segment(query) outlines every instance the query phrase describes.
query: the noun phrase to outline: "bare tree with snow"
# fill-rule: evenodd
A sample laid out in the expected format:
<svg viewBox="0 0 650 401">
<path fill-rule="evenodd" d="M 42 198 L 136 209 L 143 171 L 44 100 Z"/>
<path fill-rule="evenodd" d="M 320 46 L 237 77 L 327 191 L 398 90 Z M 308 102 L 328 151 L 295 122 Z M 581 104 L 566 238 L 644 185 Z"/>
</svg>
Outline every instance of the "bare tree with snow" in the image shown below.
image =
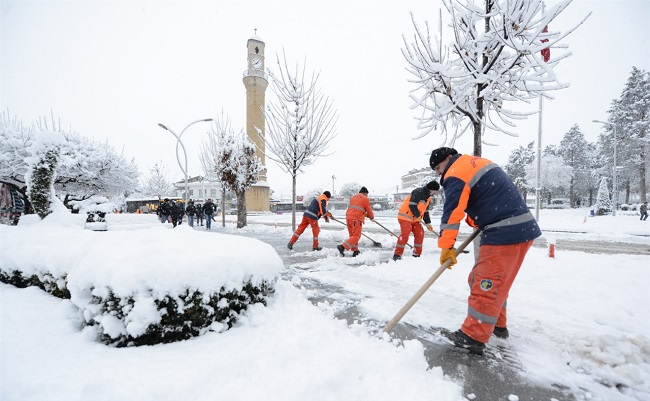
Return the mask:
<svg viewBox="0 0 650 401">
<path fill-rule="evenodd" d="M 401 49 L 411 75 L 413 108 L 419 108 L 421 113 L 417 118 L 420 138 L 440 128 L 444 142 L 451 146 L 468 130 L 474 134 L 474 156 L 481 156 L 484 129 L 489 129 L 516 136 L 512 129 L 516 122 L 536 112 L 516 112 L 508 106 L 524 102 L 529 103 L 540 96 L 551 98 L 548 92 L 565 88 L 569 85 L 558 82 L 553 69 L 571 53 L 566 52 L 549 59 L 540 52 L 566 47 L 559 43 L 582 23 L 564 33 L 548 30 L 550 24 L 573 0 L 565 0 L 544 11 L 542 0 L 442 0 L 450 18 L 451 39 L 448 45 L 444 43 L 441 12 L 439 33 L 432 36 L 427 22 L 422 28 L 412 15 L 415 32 L 411 40 L 404 37 L 405 48 Z"/>
<path fill-rule="evenodd" d="M 296 208 L 295 204 L 297 175 L 306 167 L 314 163 L 316 159 L 322 156 L 327 156 L 326 152 L 330 141 L 336 137 L 336 124 L 338 116 L 330 100 L 317 86 L 319 74 L 312 73 L 311 78 L 306 79 L 305 67 L 301 68 L 298 62 L 291 70 L 287 62 L 286 57 L 283 53 L 283 60 L 276 56 L 279 72 L 276 74 L 269 70 L 273 91 L 276 96 L 276 100 L 271 102 L 265 111 L 266 133 L 264 139 L 267 152 L 266 157 L 276 162 L 282 170 L 290 174 L 292 178 L 292 229 L 296 230 Z"/>
<path fill-rule="evenodd" d="M 255 154 L 255 146 L 242 131 L 236 135 L 231 126 L 230 119 L 222 114 L 222 118 L 214 120 L 214 127 L 209 134 L 207 143 L 202 144 L 200 157 L 202 166 L 206 176 L 210 180 L 218 181 L 224 190 L 231 190 L 237 198 L 237 227 L 241 228 L 247 225 L 246 211 L 246 198 L 245 191 L 257 182 L 259 172 L 263 169 L 261 161 Z M 225 213 L 222 201 L 222 220 L 225 225 Z M 222 200 L 225 198 L 225 192 L 222 192 Z"/>
<path fill-rule="evenodd" d="M 144 179 L 141 192 L 146 195 L 159 197 L 157 198 L 160 199 L 170 193 L 173 187 L 170 179 L 169 178 L 169 174 L 165 166 L 162 162 L 156 163 L 153 167 L 149 169 L 149 176 Z"/>
</svg>

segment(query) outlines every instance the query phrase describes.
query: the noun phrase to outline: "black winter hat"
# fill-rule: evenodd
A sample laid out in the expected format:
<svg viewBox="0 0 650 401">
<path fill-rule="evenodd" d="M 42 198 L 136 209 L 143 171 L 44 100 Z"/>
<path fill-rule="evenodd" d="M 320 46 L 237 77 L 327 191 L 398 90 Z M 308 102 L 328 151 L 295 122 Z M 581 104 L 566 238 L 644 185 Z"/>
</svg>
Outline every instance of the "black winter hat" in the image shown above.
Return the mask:
<svg viewBox="0 0 650 401">
<path fill-rule="evenodd" d="M 441 147 L 436 149 L 431 153 L 430 160 L 430 167 L 433 169 L 445 159 L 448 155 L 455 155 L 459 153 L 453 148 L 445 147 Z"/>
<path fill-rule="evenodd" d="M 440 188 L 440 186 L 438 182 L 434 180 L 428 183 L 427 183 L 425 187 L 429 190 L 438 191 Z"/>
<path fill-rule="evenodd" d="M 331 197 L 331 193 L 328 191 L 324 191 L 323 193 L 329 200 Z"/>
<path fill-rule="evenodd" d="M 363 185 L 359 191 L 359 193 L 363 193 L 367 194 L 369 193 L 368 189 L 364 186 Z"/>
</svg>

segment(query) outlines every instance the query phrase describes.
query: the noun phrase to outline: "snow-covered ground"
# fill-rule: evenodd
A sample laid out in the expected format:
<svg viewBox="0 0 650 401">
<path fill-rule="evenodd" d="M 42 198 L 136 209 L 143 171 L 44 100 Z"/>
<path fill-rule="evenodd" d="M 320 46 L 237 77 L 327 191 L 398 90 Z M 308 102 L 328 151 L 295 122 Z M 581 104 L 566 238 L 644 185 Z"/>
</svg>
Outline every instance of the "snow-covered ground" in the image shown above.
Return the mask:
<svg viewBox="0 0 650 401">
<path fill-rule="evenodd" d="M 313 294 L 300 283 L 313 278 L 353 294 L 359 309 L 370 319 L 386 323 L 402 307 L 438 267 L 438 253 L 433 236 L 426 239 L 422 259 L 406 258 L 399 262 L 377 263 L 389 260 L 395 240 L 387 234 L 372 233 L 371 237 L 385 245 L 374 249 L 367 240 L 361 244 L 363 253 L 357 258 L 340 258 L 333 245 L 347 237 L 343 226 L 335 230 L 322 230 L 320 239 L 325 248 L 315 261 L 295 267 L 290 282 L 280 280 L 268 307 L 253 306 L 232 329 L 173 344 L 118 349 L 105 346 L 81 330 L 81 320 L 72 302 L 51 297 L 37 288 L 20 289 L 0 283 L 0 399 L 4 400 L 254 400 L 464 400 L 462 385 L 443 375 L 441 368 L 430 368 L 423 354 L 423 347 L 418 340 L 402 342 L 389 336 L 377 337 L 365 321 L 350 325 L 333 317 L 349 299 L 312 305 L 307 299 Z M 603 400 L 650 400 L 650 255 L 612 255 L 556 250 L 556 258 L 549 258 L 547 249 L 532 248 L 512 289 L 508 304 L 510 338 L 504 342 L 518 354 L 526 379 L 545 386 L 557 383 L 567 387 L 580 399 Z M 540 224 L 543 230 L 581 232 L 552 234 L 577 236 L 586 240 L 629 242 L 650 250 L 650 222 L 640 222 L 638 215 L 621 213 L 614 217 L 587 217 L 588 209 L 541 211 Z M 418 325 L 458 328 L 466 313 L 467 279 L 472 259 L 472 254 L 460 256 L 458 265 L 443 274 L 401 321 Z M 85 252 L 57 235 L 41 235 L 52 230 L 43 227 L 61 224 L 83 227 L 83 217 L 50 217 L 41 223 L 26 215 L 18 227 L 0 227 L 0 261 L 6 237 L 21 238 L 22 263 L 29 264 L 32 254 L 48 247 L 78 251 L 80 260 Z M 289 240 L 291 215 L 249 215 L 249 226 L 238 231 L 230 221 L 225 228 L 214 222 L 212 232 L 206 232 L 225 255 L 229 250 L 219 246 L 222 234 L 272 235 Z M 109 231 L 128 230 L 136 237 L 135 243 L 106 251 L 141 259 L 141 264 L 159 262 L 160 258 L 142 259 L 138 244 L 149 242 L 147 227 L 160 226 L 152 215 L 107 215 Z M 157 236 L 160 253 L 181 253 L 189 264 L 209 263 L 199 249 L 180 249 L 174 245 L 180 230 L 195 235 L 182 225 L 167 241 Z M 309 229 L 300 239 L 290 257 L 312 254 Z M 395 232 L 399 231 L 394 212 L 379 215 L 379 222 Z M 87 231 L 89 236 L 105 234 Z M 482 394 L 472 394 L 479 401 Z"/>
</svg>

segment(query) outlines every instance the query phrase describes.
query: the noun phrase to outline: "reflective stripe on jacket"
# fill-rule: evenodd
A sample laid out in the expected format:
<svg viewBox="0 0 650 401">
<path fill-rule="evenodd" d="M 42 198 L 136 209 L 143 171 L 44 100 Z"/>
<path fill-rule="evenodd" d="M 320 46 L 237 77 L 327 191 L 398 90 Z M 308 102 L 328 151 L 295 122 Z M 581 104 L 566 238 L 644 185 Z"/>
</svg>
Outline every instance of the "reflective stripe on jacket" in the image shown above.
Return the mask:
<svg viewBox="0 0 650 401">
<path fill-rule="evenodd" d="M 350 198 L 348 206 L 346 213 L 346 220 L 358 220 L 365 221 L 366 214 L 370 219 L 374 219 L 374 214 L 371 207 L 370 202 L 368 197 L 360 193 L 357 193 Z"/>
<path fill-rule="evenodd" d="M 319 218 L 327 213 L 326 207 L 328 200 L 327 196 L 324 193 L 319 196 L 314 198 L 308 207 L 303 214 L 306 217 L 313 220 L 318 220 Z"/>
<path fill-rule="evenodd" d="M 437 244 L 441 248 L 450 248 L 454 246 L 460 225 L 466 214 L 468 223 L 482 230 L 481 237 L 481 245 L 507 245 L 525 242 L 541 236 L 541 231 L 513 182 L 499 166 L 484 158 L 458 154 L 452 157 L 446 169 L 442 175 L 441 184 L 445 192 L 445 202 L 441 222 L 441 233 Z"/>
<path fill-rule="evenodd" d="M 411 222 L 414 222 L 416 218 L 421 217 L 425 224 L 430 224 L 431 222 L 429 214 L 427 210 L 431 201 L 430 192 L 425 186 L 421 188 L 418 188 L 412 191 L 410 195 L 406 197 L 401 206 L 398 213 L 398 220 L 403 220 Z"/>
</svg>

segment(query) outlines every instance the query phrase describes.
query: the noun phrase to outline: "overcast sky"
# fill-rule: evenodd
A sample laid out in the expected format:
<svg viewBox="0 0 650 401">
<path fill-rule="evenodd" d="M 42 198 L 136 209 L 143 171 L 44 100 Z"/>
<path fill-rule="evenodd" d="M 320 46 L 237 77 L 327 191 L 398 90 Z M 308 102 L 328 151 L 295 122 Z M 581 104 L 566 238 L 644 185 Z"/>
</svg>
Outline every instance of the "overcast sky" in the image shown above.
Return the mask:
<svg viewBox="0 0 650 401">
<path fill-rule="evenodd" d="M 298 177 L 298 194 L 313 189 L 332 189 L 332 175 L 336 175 L 335 189 L 352 180 L 368 187 L 372 194 L 392 193 L 407 170 L 427 166 L 429 150 L 442 145 L 442 136 L 431 134 L 415 141 L 417 112 L 410 109 L 408 77 L 402 52 L 402 35 L 412 36 L 413 28 L 409 12 L 421 23 L 427 20 L 437 28 L 439 1 L 208 1 L 201 2 L 159 1 L 114 2 L 110 1 L 1 1 L 0 91 L 2 109 L 28 123 L 51 113 L 66 127 L 92 139 L 106 141 L 139 164 L 142 173 L 161 160 L 176 181 L 183 178 L 175 156 L 175 138 L 156 124 L 162 123 L 179 133 L 187 124 L 200 118 L 216 117 L 223 110 L 237 130 L 245 126 L 245 89 L 241 80 L 247 65 L 246 41 L 256 33 L 266 44 L 266 66 L 275 69 L 275 55 L 285 50 L 290 61 L 306 61 L 308 71 L 321 71 L 319 86 L 332 100 L 339 114 L 338 137 L 331 143 L 332 156 L 321 158 Z M 543 146 L 558 143 L 571 126 L 577 123 L 589 141 L 595 141 L 601 128 L 593 119 L 606 120 L 611 100 L 618 98 L 633 66 L 650 71 L 650 2 L 646 0 L 575 0 L 550 28 L 565 32 L 591 11 L 589 19 L 564 41 L 573 55 L 556 67 L 558 78 L 572 86 L 554 94 L 555 99 L 544 103 Z M 505 165 L 511 150 L 537 139 L 537 116 L 518 125 L 519 138 L 510 138 L 500 133 L 490 133 L 483 139 L 498 146 L 484 145 L 483 156 Z M 189 175 L 201 174 L 198 152 L 210 124 L 202 123 L 191 126 L 182 137 L 190 156 Z M 269 183 L 277 196 L 290 194 L 291 178 L 267 158 Z M 472 153 L 470 135 L 455 146 L 462 153 Z M 274 96 L 269 88 L 267 102 Z"/>
</svg>

